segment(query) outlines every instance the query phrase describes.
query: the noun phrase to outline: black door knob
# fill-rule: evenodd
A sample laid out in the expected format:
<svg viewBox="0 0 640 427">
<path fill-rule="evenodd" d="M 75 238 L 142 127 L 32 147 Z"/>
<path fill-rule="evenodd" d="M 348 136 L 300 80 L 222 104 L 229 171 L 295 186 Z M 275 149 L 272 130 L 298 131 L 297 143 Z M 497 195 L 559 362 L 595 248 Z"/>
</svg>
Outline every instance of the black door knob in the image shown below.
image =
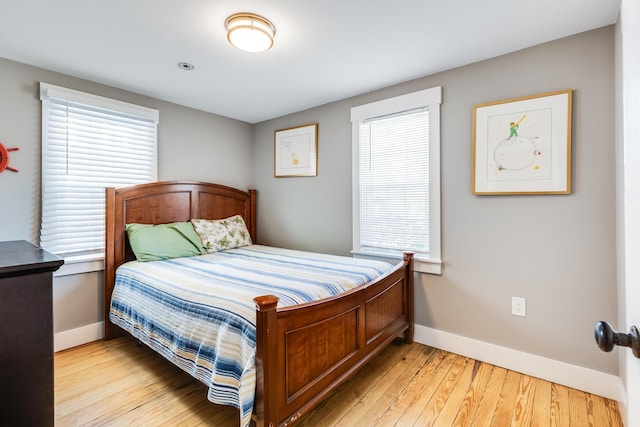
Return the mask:
<svg viewBox="0 0 640 427">
<path fill-rule="evenodd" d="M 640 335 L 636 326 L 631 326 L 629 334 L 620 333 L 614 330 L 611 325 L 604 321 L 599 321 L 595 327 L 595 339 L 601 351 L 610 352 L 615 345 L 630 347 L 635 357 L 640 358 Z"/>
</svg>

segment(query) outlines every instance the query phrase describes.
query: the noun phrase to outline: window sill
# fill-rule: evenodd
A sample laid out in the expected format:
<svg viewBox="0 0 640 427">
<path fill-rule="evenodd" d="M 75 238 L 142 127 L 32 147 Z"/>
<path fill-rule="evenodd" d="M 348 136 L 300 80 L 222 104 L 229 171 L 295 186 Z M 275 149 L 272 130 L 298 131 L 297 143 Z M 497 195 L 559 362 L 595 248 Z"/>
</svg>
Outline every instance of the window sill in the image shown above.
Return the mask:
<svg viewBox="0 0 640 427">
<path fill-rule="evenodd" d="M 55 277 L 60 277 L 93 272 L 104 270 L 104 254 L 100 254 L 80 255 L 63 257 L 65 262 L 53 275 Z"/>
<path fill-rule="evenodd" d="M 428 256 L 421 254 L 414 254 L 413 270 L 418 273 L 441 275 L 442 273 L 442 260 L 438 260 L 430 258 Z M 351 252 L 354 257 L 376 259 L 382 260 L 393 263 L 399 263 L 402 259 L 402 255 L 398 253 L 398 254 L 381 253 L 362 251 L 358 251 L 352 250 Z"/>
</svg>

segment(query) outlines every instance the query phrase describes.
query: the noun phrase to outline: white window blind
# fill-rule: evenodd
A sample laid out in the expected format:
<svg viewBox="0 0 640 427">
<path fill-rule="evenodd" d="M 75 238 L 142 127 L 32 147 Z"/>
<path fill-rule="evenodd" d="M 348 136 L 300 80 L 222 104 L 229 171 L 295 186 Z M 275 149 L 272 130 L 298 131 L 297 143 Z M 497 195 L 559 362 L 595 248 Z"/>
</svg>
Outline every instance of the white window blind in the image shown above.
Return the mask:
<svg viewBox="0 0 640 427">
<path fill-rule="evenodd" d="M 119 187 L 156 181 L 156 156 L 158 111 L 47 84 L 41 83 L 40 88 L 42 107 L 42 214 L 40 245 L 51 252 L 66 256 L 104 252 L 105 188 L 110 186 Z"/>
<path fill-rule="evenodd" d="M 373 248 L 385 250 L 429 252 L 429 128 L 429 114 L 427 108 L 368 120 L 361 123 L 360 138 L 360 243 L 361 249 Z"/>
</svg>

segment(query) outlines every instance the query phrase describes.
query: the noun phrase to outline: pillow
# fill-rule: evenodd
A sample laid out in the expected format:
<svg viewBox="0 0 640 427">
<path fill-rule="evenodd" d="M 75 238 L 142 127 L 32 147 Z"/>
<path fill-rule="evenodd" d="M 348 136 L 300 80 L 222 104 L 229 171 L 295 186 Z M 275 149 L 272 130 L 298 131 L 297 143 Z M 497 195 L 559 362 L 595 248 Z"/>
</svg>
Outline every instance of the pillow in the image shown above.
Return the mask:
<svg viewBox="0 0 640 427">
<path fill-rule="evenodd" d="M 252 244 L 251 238 L 244 221 L 241 215 L 236 215 L 225 219 L 217 220 L 193 219 L 191 220 L 196 232 L 200 237 L 205 248 L 208 253 L 250 245 Z"/>
<path fill-rule="evenodd" d="M 125 226 L 130 245 L 138 261 L 144 262 L 199 255 L 206 253 L 201 240 L 190 222 L 177 222 L 175 223 L 155 225 L 132 223 Z"/>
</svg>

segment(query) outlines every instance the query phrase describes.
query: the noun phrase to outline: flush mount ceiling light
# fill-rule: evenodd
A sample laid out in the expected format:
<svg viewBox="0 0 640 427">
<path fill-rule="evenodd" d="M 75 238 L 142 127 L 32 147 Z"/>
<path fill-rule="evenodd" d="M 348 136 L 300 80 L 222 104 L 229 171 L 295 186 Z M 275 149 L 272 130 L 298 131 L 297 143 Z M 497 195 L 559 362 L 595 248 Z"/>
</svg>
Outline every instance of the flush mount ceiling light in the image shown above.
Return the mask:
<svg viewBox="0 0 640 427">
<path fill-rule="evenodd" d="M 260 52 L 268 50 L 272 47 L 275 34 L 275 28 L 271 22 L 261 16 L 249 13 L 238 13 L 228 17 L 225 24 L 227 31 L 227 39 L 232 45 L 242 50 L 249 52 Z"/>
</svg>

